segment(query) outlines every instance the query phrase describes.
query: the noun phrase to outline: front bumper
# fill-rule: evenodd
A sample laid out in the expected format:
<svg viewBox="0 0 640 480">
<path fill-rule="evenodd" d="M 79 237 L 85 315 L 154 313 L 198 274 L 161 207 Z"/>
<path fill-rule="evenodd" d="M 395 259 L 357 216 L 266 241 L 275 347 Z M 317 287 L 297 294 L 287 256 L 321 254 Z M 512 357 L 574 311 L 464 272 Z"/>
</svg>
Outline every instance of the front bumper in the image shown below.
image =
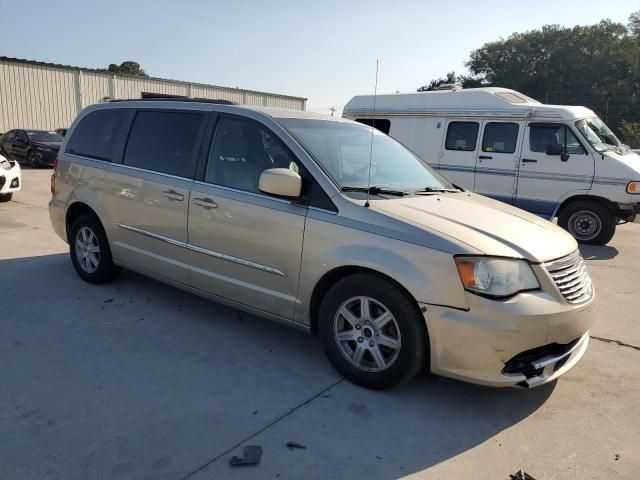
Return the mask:
<svg viewBox="0 0 640 480">
<path fill-rule="evenodd" d="M 554 380 L 574 366 L 586 351 L 590 329 L 594 321 L 593 308 L 593 297 L 581 305 L 572 305 L 542 291 L 517 294 L 507 301 L 496 301 L 468 294 L 470 307 L 468 311 L 433 305 L 422 305 L 429 333 L 431 350 L 431 369 L 433 373 L 487 386 L 500 387 L 514 386 L 529 387 L 539 386 Z"/>
<path fill-rule="evenodd" d="M 36 156 L 39 165 L 44 166 L 53 166 L 58 155 L 58 150 L 36 150 Z"/>
<path fill-rule="evenodd" d="M 640 223 L 640 203 L 617 203 L 617 216 L 621 219 L 625 221 L 630 222 Z"/>
<path fill-rule="evenodd" d="M 0 194 L 4 194 L 16 192 L 21 190 L 21 172 L 20 167 L 17 162 L 13 162 L 12 168 L 6 170 L 0 167 Z"/>
</svg>

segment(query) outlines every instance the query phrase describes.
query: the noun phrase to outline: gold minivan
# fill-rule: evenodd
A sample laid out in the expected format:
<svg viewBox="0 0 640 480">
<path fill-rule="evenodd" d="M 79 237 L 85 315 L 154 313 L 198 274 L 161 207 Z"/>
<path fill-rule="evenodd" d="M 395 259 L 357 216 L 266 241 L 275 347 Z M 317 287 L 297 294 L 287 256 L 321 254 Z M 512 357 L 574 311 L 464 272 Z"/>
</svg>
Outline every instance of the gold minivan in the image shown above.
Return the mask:
<svg viewBox="0 0 640 480">
<path fill-rule="evenodd" d="M 384 388 L 409 380 L 425 367 L 437 374 L 486 385 L 532 387 L 554 380 L 575 365 L 587 349 L 594 291 L 576 241 L 561 228 L 531 214 L 454 186 L 403 146 L 375 129 L 349 120 L 298 111 L 229 105 L 219 102 L 112 101 L 84 109 L 67 132 L 51 181 L 50 219 L 57 234 L 69 244 L 71 260 L 78 274 L 89 283 L 113 281 L 122 266 L 243 310 L 320 335 L 328 359 L 340 373 L 353 382 L 371 388 Z"/>
</svg>

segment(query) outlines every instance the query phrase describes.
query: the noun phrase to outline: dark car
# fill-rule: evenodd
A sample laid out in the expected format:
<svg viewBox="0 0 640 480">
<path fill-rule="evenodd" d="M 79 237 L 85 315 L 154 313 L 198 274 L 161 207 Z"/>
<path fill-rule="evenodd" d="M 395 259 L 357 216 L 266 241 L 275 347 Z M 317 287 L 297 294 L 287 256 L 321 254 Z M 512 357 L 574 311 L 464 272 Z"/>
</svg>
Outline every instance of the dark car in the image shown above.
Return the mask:
<svg viewBox="0 0 640 480">
<path fill-rule="evenodd" d="M 27 163 L 30 167 L 47 166 L 52 166 L 54 163 L 61 145 L 64 138 L 60 135 L 54 132 L 41 130 L 26 130 L 16 129 L 5 133 L 0 139 L 0 153 L 10 159 L 18 161 L 20 163 Z"/>
</svg>

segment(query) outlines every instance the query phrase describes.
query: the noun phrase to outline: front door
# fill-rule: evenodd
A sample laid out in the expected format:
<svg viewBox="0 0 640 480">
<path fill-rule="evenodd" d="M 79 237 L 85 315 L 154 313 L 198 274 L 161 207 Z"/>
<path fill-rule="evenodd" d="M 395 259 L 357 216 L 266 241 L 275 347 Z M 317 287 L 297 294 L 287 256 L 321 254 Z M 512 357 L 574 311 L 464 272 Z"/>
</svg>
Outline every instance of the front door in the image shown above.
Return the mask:
<svg viewBox="0 0 640 480">
<path fill-rule="evenodd" d="M 519 123 L 506 121 L 484 121 L 481 145 L 477 156 L 475 186 L 474 192 L 511 204 L 515 193 L 516 177 L 516 171 L 522 135 L 522 129 Z"/>
<path fill-rule="evenodd" d="M 568 125 L 555 123 L 532 122 L 527 127 L 519 167 L 517 186 L 516 206 L 547 218 L 552 216 L 561 202 L 570 194 L 575 195 L 588 192 L 591 187 L 594 175 L 594 159 L 580 142 L 576 134 Z"/>
<path fill-rule="evenodd" d="M 21 161 L 25 161 L 27 158 L 27 151 L 29 147 L 29 140 L 26 134 L 22 131 L 18 130 L 16 133 L 14 141 L 12 146 L 12 150 L 11 154 L 14 159 Z"/>
<path fill-rule="evenodd" d="M 218 121 L 201 181 L 196 181 L 191 189 L 189 212 L 189 259 L 191 267 L 190 284 L 203 291 L 292 320 L 296 300 L 305 221 L 307 208 L 288 200 L 263 194 L 258 189 L 258 180 L 261 172 L 269 168 L 290 168 L 296 170 L 300 168 L 293 156 L 278 138 L 262 124 L 242 116 L 222 115 Z"/>
<path fill-rule="evenodd" d="M 475 171 L 477 151 L 477 143 L 480 122 L 476 121 L 456 121 L 447 121 L 445 138 L 438 169 L 442 175 L 453 183 L 466 189 L 474 190 Z"/>
</svg>

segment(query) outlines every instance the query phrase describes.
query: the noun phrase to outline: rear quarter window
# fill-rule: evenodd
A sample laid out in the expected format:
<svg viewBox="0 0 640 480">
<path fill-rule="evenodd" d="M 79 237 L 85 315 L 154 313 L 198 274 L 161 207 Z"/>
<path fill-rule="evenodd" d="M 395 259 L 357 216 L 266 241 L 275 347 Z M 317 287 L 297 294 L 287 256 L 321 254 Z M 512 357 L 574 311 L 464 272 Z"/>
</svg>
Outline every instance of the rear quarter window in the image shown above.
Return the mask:
<svg viewBox="0 0 640 480">
<path fill-rule="evenodd" d="M 83 117 L 73 131 L 67 143 L 65 153 L 79 155 L 110 162 L 120 160 L 119 154 L 122 150 L 126 130 L 133 112 L 129 109 L 111 109 L 109 110 L 98 110 L 90 113 Z"/>
</svg>

